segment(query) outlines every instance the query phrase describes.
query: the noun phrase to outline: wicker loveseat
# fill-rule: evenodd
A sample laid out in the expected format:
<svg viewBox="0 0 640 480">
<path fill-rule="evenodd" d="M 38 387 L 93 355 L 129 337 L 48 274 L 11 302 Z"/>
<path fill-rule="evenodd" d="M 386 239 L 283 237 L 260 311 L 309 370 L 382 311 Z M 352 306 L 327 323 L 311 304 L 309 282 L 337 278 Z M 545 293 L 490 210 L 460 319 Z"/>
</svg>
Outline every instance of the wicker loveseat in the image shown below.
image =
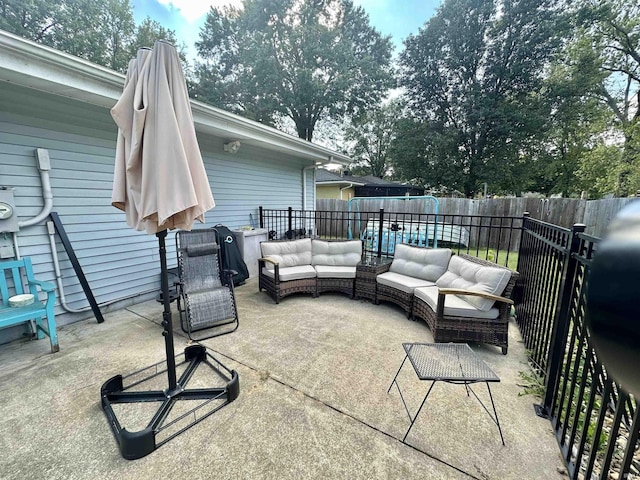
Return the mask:
<svg viewBox="0 0 640 480">
<path fill-rule="evenodd" d="M 376 303 L 387 301 L 399 305 L 410 316 L 424 319 L 433 333 L 435 342 L 478 342 L 499 346 L 506 355 L 508 347 L 508 325 L 510 308 L 513 303 L 510 297 L 519 273 L 507 268 L 466 254 L 453 255 L 450 249 L 428 249 L 406 245 L 397 245 L 394 258 L 388 272 L 378 275 L 376 279 Z"/>
<path fill-rule="evenodd" d="M 519 274 L 505 267 L 469 255 L 461 254 L 452 256 L 446 271 L 436 282 L 436 287 L 422 287 L 414 289 L 413 316 L 424 319 L 433 333 L 435 342 L 477 342 L 500 346 L 503 354 L 507 355 L 508 345 L 508 325 L 512 301 L 510 297 Z"/>
<path fill-rule="evenodd" d="M 261 252 L 262 256 L 259 260 L 259 291 L 265 290 L 278 303 L 282 298 L 295 293 L 311 293 L 315 298 L 320 292 L 335 291 L 346 293 L 353 299 L 356 273 L 356 265 L 360 262 L 362 253 L 362 244 L 360 240 L 346 241 L 325 241 L 306 238 L 292 241 L 270 241 L 261 243 Z"/>
</svg>

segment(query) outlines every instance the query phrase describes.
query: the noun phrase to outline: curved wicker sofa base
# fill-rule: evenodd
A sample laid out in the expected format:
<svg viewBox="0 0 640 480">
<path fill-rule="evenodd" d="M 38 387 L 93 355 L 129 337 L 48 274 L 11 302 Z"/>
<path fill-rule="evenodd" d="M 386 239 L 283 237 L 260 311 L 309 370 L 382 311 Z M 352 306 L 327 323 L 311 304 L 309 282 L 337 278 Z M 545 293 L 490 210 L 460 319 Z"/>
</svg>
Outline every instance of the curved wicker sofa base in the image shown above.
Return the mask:
<svg viewBox="0 0 640 480">
<path fill-rule="evenodd" d="M 317 295 L 317 287 L 316 278 L 310 278 L 280 282 L 277 285 L 274 280 L 267 276 L 260 274 L 259 279 L 259 290 L 264 289 L 278 304 L 281 298 L 298 293 L 311 293 L 315 298 Z"/>
<path fill-rule="evenodd" d="M 425 320 L 434 337 L 434 343 L 444 343 L 448 342 L 461 343 L 473 342 L 489 344 L 501 347 L 503 355 L 507 355 L 508 345 L 508 323 L 510 306 L 499 305 L 500 314 L 497 319 L 483 319 L 453 316 L 448 316 L 438 319 L 436 313 L 422 299 L 415 297 L 413 305 L 413 316 Z"/>
<path fill-rule="evenodd" d="M 349 295 L 350 298 L 354 299 L 355 283 L 355 278 L 317 278 L 317 294 L 330 291 L 343 293 Z"/>
<path fill-rule="evenodd" d="M 378 283 L 376 287 L 376 305 L 381 301 L 385 301 L 393 303 L 401 307 L 406 313 L 409 318 L 411 315 L 414 295 L 411 293 L 407 293 L 398 289 L 381 284 Z"/>
</svg>

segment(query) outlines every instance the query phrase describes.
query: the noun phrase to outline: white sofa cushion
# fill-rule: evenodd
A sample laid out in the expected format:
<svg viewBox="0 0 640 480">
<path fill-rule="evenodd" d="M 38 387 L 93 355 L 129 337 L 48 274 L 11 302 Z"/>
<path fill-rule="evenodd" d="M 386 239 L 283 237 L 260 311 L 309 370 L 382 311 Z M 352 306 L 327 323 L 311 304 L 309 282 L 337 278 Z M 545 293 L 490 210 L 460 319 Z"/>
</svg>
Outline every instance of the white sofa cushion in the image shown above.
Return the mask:
<svg viewBox="0 0 640 480">
<path fill-rule="evenodd" d="M 376 276 L 376 282 L 402 291 L 408 293 L 413 293 L 414 289 L 418 287 L 435 286 L 434 282 L 401 274 L 394 272 L 386 272 Z"/>
<path fill-rule="evenodd" d="M 430 249 L 410 246 L 404 244 L 400 244 L 395 247 L 394 258 L 389 271 L 407 276 L 429 281 L 434 282 L 446 272 L 452 253 L 450 249 Z"/>
<path fill-rule="evenodd" d="M 317 265 L 313 268 L 315 268 L 318 278 L 347 278 L 345 279 L 355 278 L 356 274 L 356 267 L 346 266 L 335 266 L 321 265 Z"/>
<path fill-rule="evenodd" d="M 480 265 L 454 255 L 450 260 L 448 270 L 436 281 L 436 285 L 441 288 L 456 288 L 486 293 L 501 296 L 510 278 L 511 274 L 509 270 L 500 268 Z M 463 296 L 465 301 L 473 305 L 482 311 L 489 311 L 495 302 L 489 299 L 485 299 L 481 297 L 467 296 Z"/>
<path fill-rule="evenodd" d="M 310 265 L 301 265 L 303 266 L 298 266 L 279 268 L 279 277 L 280 281 L 286 281 L 297 280 L 316 277 L 316 270 Z M 275 278 L 275 274 L 274 270 L 270 270 L 266 268 L 263 268 L 262 273 L 267 276 L 273 279 Z"/>
<path fill-rule="evenodd" d="M 277 262 L 280 267 L 280 276 L 283 268 L 307 265 L 311 266 L 312 251 L 311 238 L 289 241 L 265 242 L 261 242 L 261 252 L 263 257 L 269 258 Z M 265 265 L 267 269 L 273 271 L 274 265 L 266 261 Z"/>
<path fill-rule="evenodd" d="M 360 262 L 362 253 L 362 242 L 358 240 L 348 241 L 336 241 L 330 242 L 319 240 L 312 240 L 312 265 L 335 266 L 345 266 L 354 267 Z"/>
<path fill-rule="evenodd" d="M 499 315 L 499 309 L 494 307 L 484 311 L 477 308 L 459 296 L 455 295 L 445 295 L 444 316 L 455 316 L 488 319 L 496 319 Z M 431 287 L 415 288 L 414 293 L 415 297 L 420 299 L 429 305 L 429 306 L 435 313 L 437 310 L 438 295 L 439 289 Z M 466 296 L 465 298 L 474 298 Z"/>
</svg>

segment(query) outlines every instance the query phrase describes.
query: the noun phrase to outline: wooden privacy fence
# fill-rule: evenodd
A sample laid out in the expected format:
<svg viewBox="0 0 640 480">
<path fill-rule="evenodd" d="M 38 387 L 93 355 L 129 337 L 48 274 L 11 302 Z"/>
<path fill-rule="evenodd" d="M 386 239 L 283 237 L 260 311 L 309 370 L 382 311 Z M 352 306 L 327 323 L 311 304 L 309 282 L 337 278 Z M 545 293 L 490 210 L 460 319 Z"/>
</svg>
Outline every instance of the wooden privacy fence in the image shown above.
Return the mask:
<svg viewBox="0 0 640 480">
<path fill-rule="evenodd" d="M 521 197 L 477 200 L 462 198 L 439 198 L 439 213 L 449 216 L 461 216 L 512 217 L 521 216 L 528 211 L 532 218 L 566 228 L 571 228 L 574 224 L 581 223 L 586 224 L 586 233 L 596 236 L 602 236 L 607 226 L 618 211 L 635 198 L 621 198 L 594 200 L 563 198 L 555 198 L 545 199 Z M 409 200 L 360 200 L 352 203 L 352 211 L 358 209 L 362 212 L 375 212 L 384 207 L 384 211 L 412 214 L 435 214 L 433 202 L 421 199 Z M 317 199 L 316 204 L 316 211 L 347 212 L 348 202 L 343 200 L 327 199 Z M 336 221 L 343 216 L 337 215 Z"/>
</svg>

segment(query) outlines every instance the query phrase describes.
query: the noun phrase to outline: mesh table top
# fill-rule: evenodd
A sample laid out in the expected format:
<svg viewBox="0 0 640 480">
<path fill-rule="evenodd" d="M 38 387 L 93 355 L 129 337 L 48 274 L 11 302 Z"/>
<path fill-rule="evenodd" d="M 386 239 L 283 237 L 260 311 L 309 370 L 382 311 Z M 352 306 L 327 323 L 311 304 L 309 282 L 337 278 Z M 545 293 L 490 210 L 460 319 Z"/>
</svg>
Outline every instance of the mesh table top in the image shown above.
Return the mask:
<svg viewBox="0 0 640 480">
<path fill-rule="evenodd" d="M 420 380 L 434 380 L 454 382 L 500 382 L 499 378 L 485 362 L 477 356 L 467 344 L 402 343 L 405 351 L 417 375 Z"/>
</svg>

